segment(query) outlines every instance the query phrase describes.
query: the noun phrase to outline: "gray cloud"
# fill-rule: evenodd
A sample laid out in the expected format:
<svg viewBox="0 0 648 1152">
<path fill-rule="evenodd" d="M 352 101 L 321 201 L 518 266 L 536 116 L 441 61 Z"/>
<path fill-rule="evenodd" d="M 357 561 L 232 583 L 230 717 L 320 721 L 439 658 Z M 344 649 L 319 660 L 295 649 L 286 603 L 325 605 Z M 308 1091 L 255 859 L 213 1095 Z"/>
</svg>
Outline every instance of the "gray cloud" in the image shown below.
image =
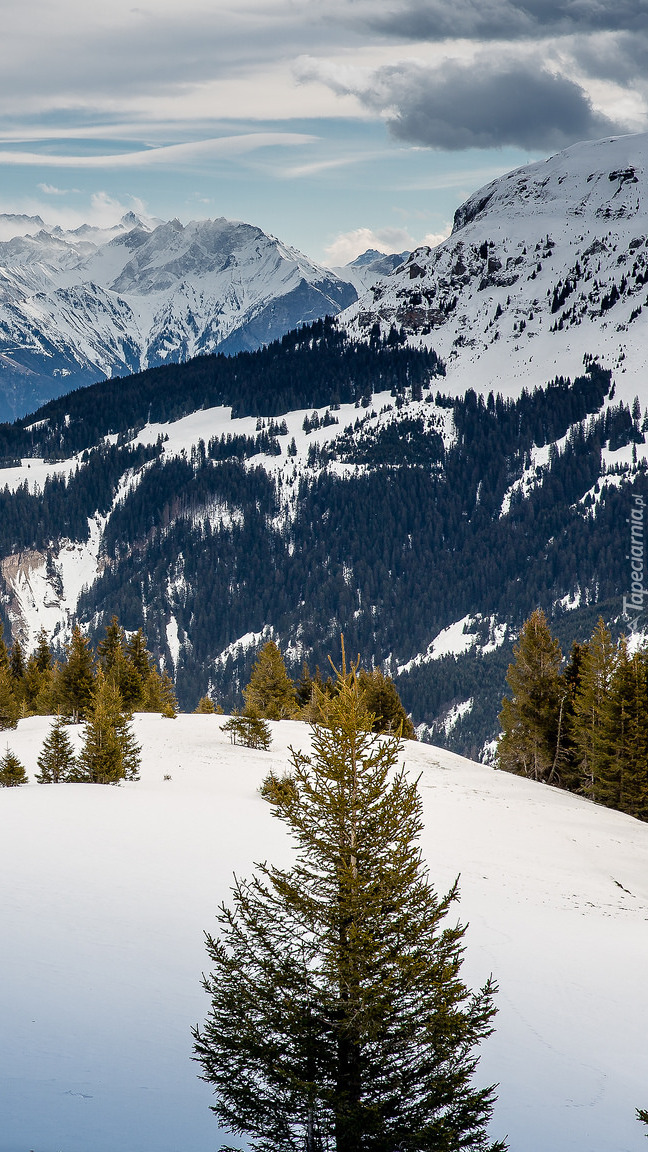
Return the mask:
<svg viewBox="0 0 648 1152">
<path fill-rule="evenodd" d="M 564 77 L 551 74 L 535 61 L 494 62 L 481 57 L 475 64 L 467 64 L 450 61 L 435 69 L 409 64 L 385 67 L 375 73 L 369 86 L 356 94 L 369 109 L 388 113 L 387 123 L 392 137 L 409 143 L 448 150 L 497 147 L 509 145 L 532 149 L 557 150 L 577 141 L 623 132 L 623 127 L 595 111 L 586 94 L 578 85 Z"/>
<path fill-rule="evenodd" d="M 408 0 L 387 12 L 379 12 L 367 18 L 369 25 L 379 32 L 402 39 L 438 41 L 461 38 L 484 41 L 495 39 L 509 41 L 549 36 L 584 35 L 600 32 L 617 32 L 646 33 L 648 29 L 648 9 L 644 0 L 452 0 Z"/>
<path fill-rule="evenodd" d="M 571 48 L 574 58 L 587 73 L 600 79 L 611 80 L 625 87 L 640 85 L 648 80 L 648 34 L 621 33 L 600 38 L 590 37 L 574 38 Z"/>
</svg>

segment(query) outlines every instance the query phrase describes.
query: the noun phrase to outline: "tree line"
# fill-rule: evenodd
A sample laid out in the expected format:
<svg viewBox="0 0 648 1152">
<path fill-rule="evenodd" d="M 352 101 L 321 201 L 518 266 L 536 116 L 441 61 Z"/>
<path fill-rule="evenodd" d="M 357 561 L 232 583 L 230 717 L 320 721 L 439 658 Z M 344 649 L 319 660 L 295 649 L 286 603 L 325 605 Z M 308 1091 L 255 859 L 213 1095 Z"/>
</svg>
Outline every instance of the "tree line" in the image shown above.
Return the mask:
<svg viewBox="0 0 648 1152">
<path fill-rule="evenodd" d="M 133 711 L 156 712 L 171 718 L 176 715 L 176 698 L 170 678 L 158 669 L 146 646 L 146 639 L 140 630 L 127 639 L 117 619 L 113 617 L 95 654 L 78 626 L 74 628 L 63 659 L 56 661 L 42 630 L 35 651 L 26 660 L 19 639 L 8 650 L 0 631 L 0 730 L 15 729 L 20 718 L 32 715 L 51 715 L 55 717 L 38 759 L 39 772 L 36 777 L 39 783 L 86 782 L 105 784 L 138 778 L 139 752 L 130 723 Z M 0 764 L 0 786 L 13 786 L 27 782 L 25 769 L 8 747 Z M 65 725 L 84 723 L 83 746 L 79 757 L 75 754 Z"/>
<path fill-rule="evenodd" d="M 579 793 L 596 802 L 648 821 L 648 646 L 633 651 L 624 635 L 615 643 L 601 618 L 587 643 L 574 643 L 566 661 L 541 609 L 537 609 L 525 623 L 506 677 L 512 696 L 504 699 L 500 719 L 502 731 L 497 748 L 497 761 L 500 768 Z"/>
</svg>

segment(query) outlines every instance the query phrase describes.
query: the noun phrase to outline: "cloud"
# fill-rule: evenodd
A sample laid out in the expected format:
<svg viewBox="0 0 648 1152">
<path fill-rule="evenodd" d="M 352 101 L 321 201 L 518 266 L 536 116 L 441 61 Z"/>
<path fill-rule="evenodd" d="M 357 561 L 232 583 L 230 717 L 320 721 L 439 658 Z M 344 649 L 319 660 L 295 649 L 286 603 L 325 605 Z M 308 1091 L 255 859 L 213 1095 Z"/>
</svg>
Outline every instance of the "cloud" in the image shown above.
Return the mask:
<svg viewBox="0 0 648 1152">
<path fill-rule="evenodd" d="M 282 146 L 296 146 L 314 142 L 318 137 L 297 133 L 265 132 L 229 136 L 212 139 L 111 154 L 70 155 L 12 150 L 0 151 L 0 164 L 12 166 L 28 166 L 89 169 L 106 168 L 116 169 L 127 168 L 138 168 L 160 165 L 176 167 L 222 156 L 240 155 L 263 147 Z"/>
<path fill-rule="evenodd" d="M 451 4 L 446 0 L 410 0 L 386 11 L 375 11 L 368 19 L 369 26 L 380 32 L 403 39 L 437 42 L 452 39 L 512 41 L 571 35 L 583 36 L 594 33 L 624 31 L 639 34 L 648 32 L 648 14 L 642 0 L 454 0 Z"/>
<path fill-rule="evenodd" d="M 386 254 L 413 249 L 415 242 L 406 229 L 389 227 L 373 230 L 367 227 L 360 227 L 353 230 L 339 234 L 325 250 L 326 260 L 332 266 L 343 266 L 368 250 L 373 249 Z"/>
<path fill-rule="evenodd" d="M 354 93 L 365 107 L 384 116 L 391 134 L 395 139 L 412 144 L 452 151 L 464 149 L 516 146 L 528 149 L 556 150 L 578 141 L 623 132 L 625 127 L 595 110 L 586 92 L 572 80 L 547 70 L 542 62 L 533 57 L 522 60 L 483 53 L 470 62 L 449 59 L 437 67 L 415 62 L 407 61 L 379 68 L 364 80 L 350 81 L 319 68 L 311 60 L 310 77 L 322 80 L 337 91 Z M 309 70 L 304 66 L 301 73 L 306 79 Z"/>
</svg>

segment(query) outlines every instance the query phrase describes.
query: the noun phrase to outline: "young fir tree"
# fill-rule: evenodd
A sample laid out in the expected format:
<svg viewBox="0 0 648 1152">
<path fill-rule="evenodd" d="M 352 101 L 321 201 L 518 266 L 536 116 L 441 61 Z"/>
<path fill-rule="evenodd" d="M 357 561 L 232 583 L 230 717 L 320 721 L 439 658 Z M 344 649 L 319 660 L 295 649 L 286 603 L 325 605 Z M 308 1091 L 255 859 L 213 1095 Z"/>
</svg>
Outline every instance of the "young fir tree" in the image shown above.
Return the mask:
<svg viewBox="0 0 648 1152">
<path fill-rule="evenodd" d="M 77 764 L 73 749 L 62 718 L 57 716 L 54 720 L 43 745 L 37 761 L 39 772 L 36 777 L 38 783 L 54 783 L 65 782 L 77 778 Z"/>
<path fill-rule="evenodd" d="M 616 649 L 609 631 L 600 617 L 596 627 L 584 652 L 579 671 L 579 683 L 574 698 L 569 734 L 569 739 L 572 746 L 575 765 L 580 781 L 580 789 L 591 798 L 595 798 L 601 760 L 604 755 L 602 736 L 604 711 L 616 662 Z"/>
<path fill-rule="evenodd" d="M 554 782 L 560 761 L 564 728 L 564 709 L 567 696 L 567 686 L 562 682 L 560 672 L 562 655 L 558 642 L 552 637 L 544 612 L 538 608 L 522 627 L 519 643 L 514 649 L 515 662 L 509 666 L 506 679 L 513 694 L 511 699 L 505 697 L 499 718 L 502 731 L 497 750 L 499 768 L 539 780 Z"/>
<path fill-rule="evenodd" d="M 215 714 L 216 710 L 215 706 L 211 698 L 205 695 L 201 697 L 194 711 L 194 714 Z"/>
<path fill-rule="evenodd" d="M 64 716 L 71 718 L 75 724 L 83 720 L 92 704 L 94 690 L 93 659 L 88 640 L 83 635 L 78 625 L 75 624 L 70 642 L 67 647 L 67 661 L 61 670 L 60 683 L 61 706 Z"/>
<path fill-rule="evenodd" d="M 277 646 L 273 641 L 269 641 L 262 649 L 253 667 L 250 682 L 244 690 L 245 711 L 269 720 L 278 720 L 295 716 L 297 709 L 295 690 L 292 680 L 288 677 L 282 656 Z"/>
<path fill-rule="evenodd" d="M 490 979 L 479 992 L 471 993 L 461 978 L 465 928 L 444 922 L 458 895 L 456 885 L 440 900 L 434 892 L 417 843 L 422 829 L 421 802 L 415 783 L 397 768 L 400 740 L 371 733 L 372 718 L 354 672 L 342 668 L 338 693 L 319 702 L 322 720 L 312 728 L 312 756 L 293 751 L 290 787 L 268 791 L 271 804 L 296 841 L 298 857 L 289 871 L 261 865 L 252 880 L 235 882 L 232 907 L 220 909 L 220 938 L 206 937 L 213 971 L 203 982 L 212 1004 L 204 1028 L 195 1030 L 195 1055 L 217 1096 L 213 1110 L 221 1123 L 261 1152 L 418 1152 L 501 1151 L 506 1145 L 491 1141 L 486 1131 L 494 1100 L 494 1087 L 475 1088 L 476 1047 L 492 1030 L 494 985 Z"/>
<path fill-rule="evenodd" d="M 231 743 L 254 749 L 266 751 L 270 749 L 272 738 L 271 731 L 267 722 L 256 714 L 247 712 L 241 714 L 235 711 L 232 715 L 221 727 L 221 731 L 229 734 Z"/>
<path fill-rule="evenodd" d="M 79 758 L 80 778 L 99 784 L 112 784 L 124 780 L 135 780 L 139 778 L 140 749 L 135 740 L 128 715 L 123 712 L 123 704 L 118 690 L 113 683 L 99 671 L 92 707 L 89 711 L 85 727 L 84 744 Z"/>
<path fill-rule="evenodd" d="M 28 783 L 28 777 L 24 767 L 20 761 L 11 750 L 7 746 L 5 755 L 0 761 L 0 787 L 13 787 L 22 785 Z"/>
</svg>

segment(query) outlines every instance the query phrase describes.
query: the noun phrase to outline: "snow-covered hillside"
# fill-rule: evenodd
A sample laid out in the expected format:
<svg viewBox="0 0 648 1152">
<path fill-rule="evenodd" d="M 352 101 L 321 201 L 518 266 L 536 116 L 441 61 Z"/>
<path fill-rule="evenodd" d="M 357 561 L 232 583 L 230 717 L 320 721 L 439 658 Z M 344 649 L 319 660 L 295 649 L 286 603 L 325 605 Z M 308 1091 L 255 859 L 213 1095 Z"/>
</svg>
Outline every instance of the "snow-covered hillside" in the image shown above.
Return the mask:
<svg viewBox="0 0 648 1152">
<path fill-rule="evenodd" d="M 134 726 L 143 749 L 142 781 L 115 788 L 88 785 L 30 786 L 1 790 L 2 950 L 0 1088 L 0 1152 L 209 1152 L 219 1144 L 208 1091 L 191 1062 L 191 1025 L 203 1019 L 208 1005 L 199 980 L 206 961 L 201 933 L 215 928 L 215 907 L 227 896 L 232 874 L 249 875 L 257 859 L 287 864 L 292 854 L 285 832 L 257 791 L 268 769 L 286 766 L 288 745 L 305 748 L 309 730 L 296 722 L 275 723 L 270 754 L 232 747 L 220 730 L 220 717 L 181 715 L 174 721 L 137 715 Z M 464 975 L 474 987 L 493 972 L 500 986 L 495 1034 L 484 1047 L 478 1079 L 500 1083 L 492 1133 L 509 1136 L 511 1152 L 639 1152 L 645 1141 L 633 1108 L 646 1104 L 648 1011 L 645 989 L 645 957 L 648 946 L 648 826 L 574 797 L 422 745 L 407 743 L 403 760 L 420 781 L 425 813 L 424 850 L 437 890 L 444 891 L 461 872 L 460 918 L 469 921 Z M 32 717 L 2 736 L 32 773 L 50 721 Z"/>
<path fill-rule="evenodd" d="M 457 395 L 469 388 L 517 396 L 523 387 L 544 383 L 556 375 L 578 375 L 585 354 L 596 355 L 605 367 L 616 369 L 617 394 L 631 400 L 635 394 L 645 395 L 645 347 L 648 334 L 648 134 L 637 134 L 575 145 L 544 162 L 527 165 L 481 188 L 456 211 L 452 235 L 436 248 L 418 248 L 401 267 L 361 297 L 340 319 L 359 334 L 366 333 L 378 319 L 387 330 L 392 323 L 403 326 L 412 342 L 430 344 L 447 363 L 447 387 Z"/>
<path fill-rule="evenodd" d="M 15 217 L 14 237 L 4 240 L 14 218 L 5 215 L 0 221 L 0 420 L 25 413 L 47 398 L 106 376 L 133 372 L 154 364 L 178 361 L 219 348 L 229 353 L 259 346 L 299 324 L 339 311 L 357 297 L 353 285 L 253 225 L 221 219 L 187 223 L 146 221 L 129 213 L 116 228 L 99 230 L 84 226 L 71 232 L 44 226 L 35 231 L 34 218 Z"/>
</svg>

